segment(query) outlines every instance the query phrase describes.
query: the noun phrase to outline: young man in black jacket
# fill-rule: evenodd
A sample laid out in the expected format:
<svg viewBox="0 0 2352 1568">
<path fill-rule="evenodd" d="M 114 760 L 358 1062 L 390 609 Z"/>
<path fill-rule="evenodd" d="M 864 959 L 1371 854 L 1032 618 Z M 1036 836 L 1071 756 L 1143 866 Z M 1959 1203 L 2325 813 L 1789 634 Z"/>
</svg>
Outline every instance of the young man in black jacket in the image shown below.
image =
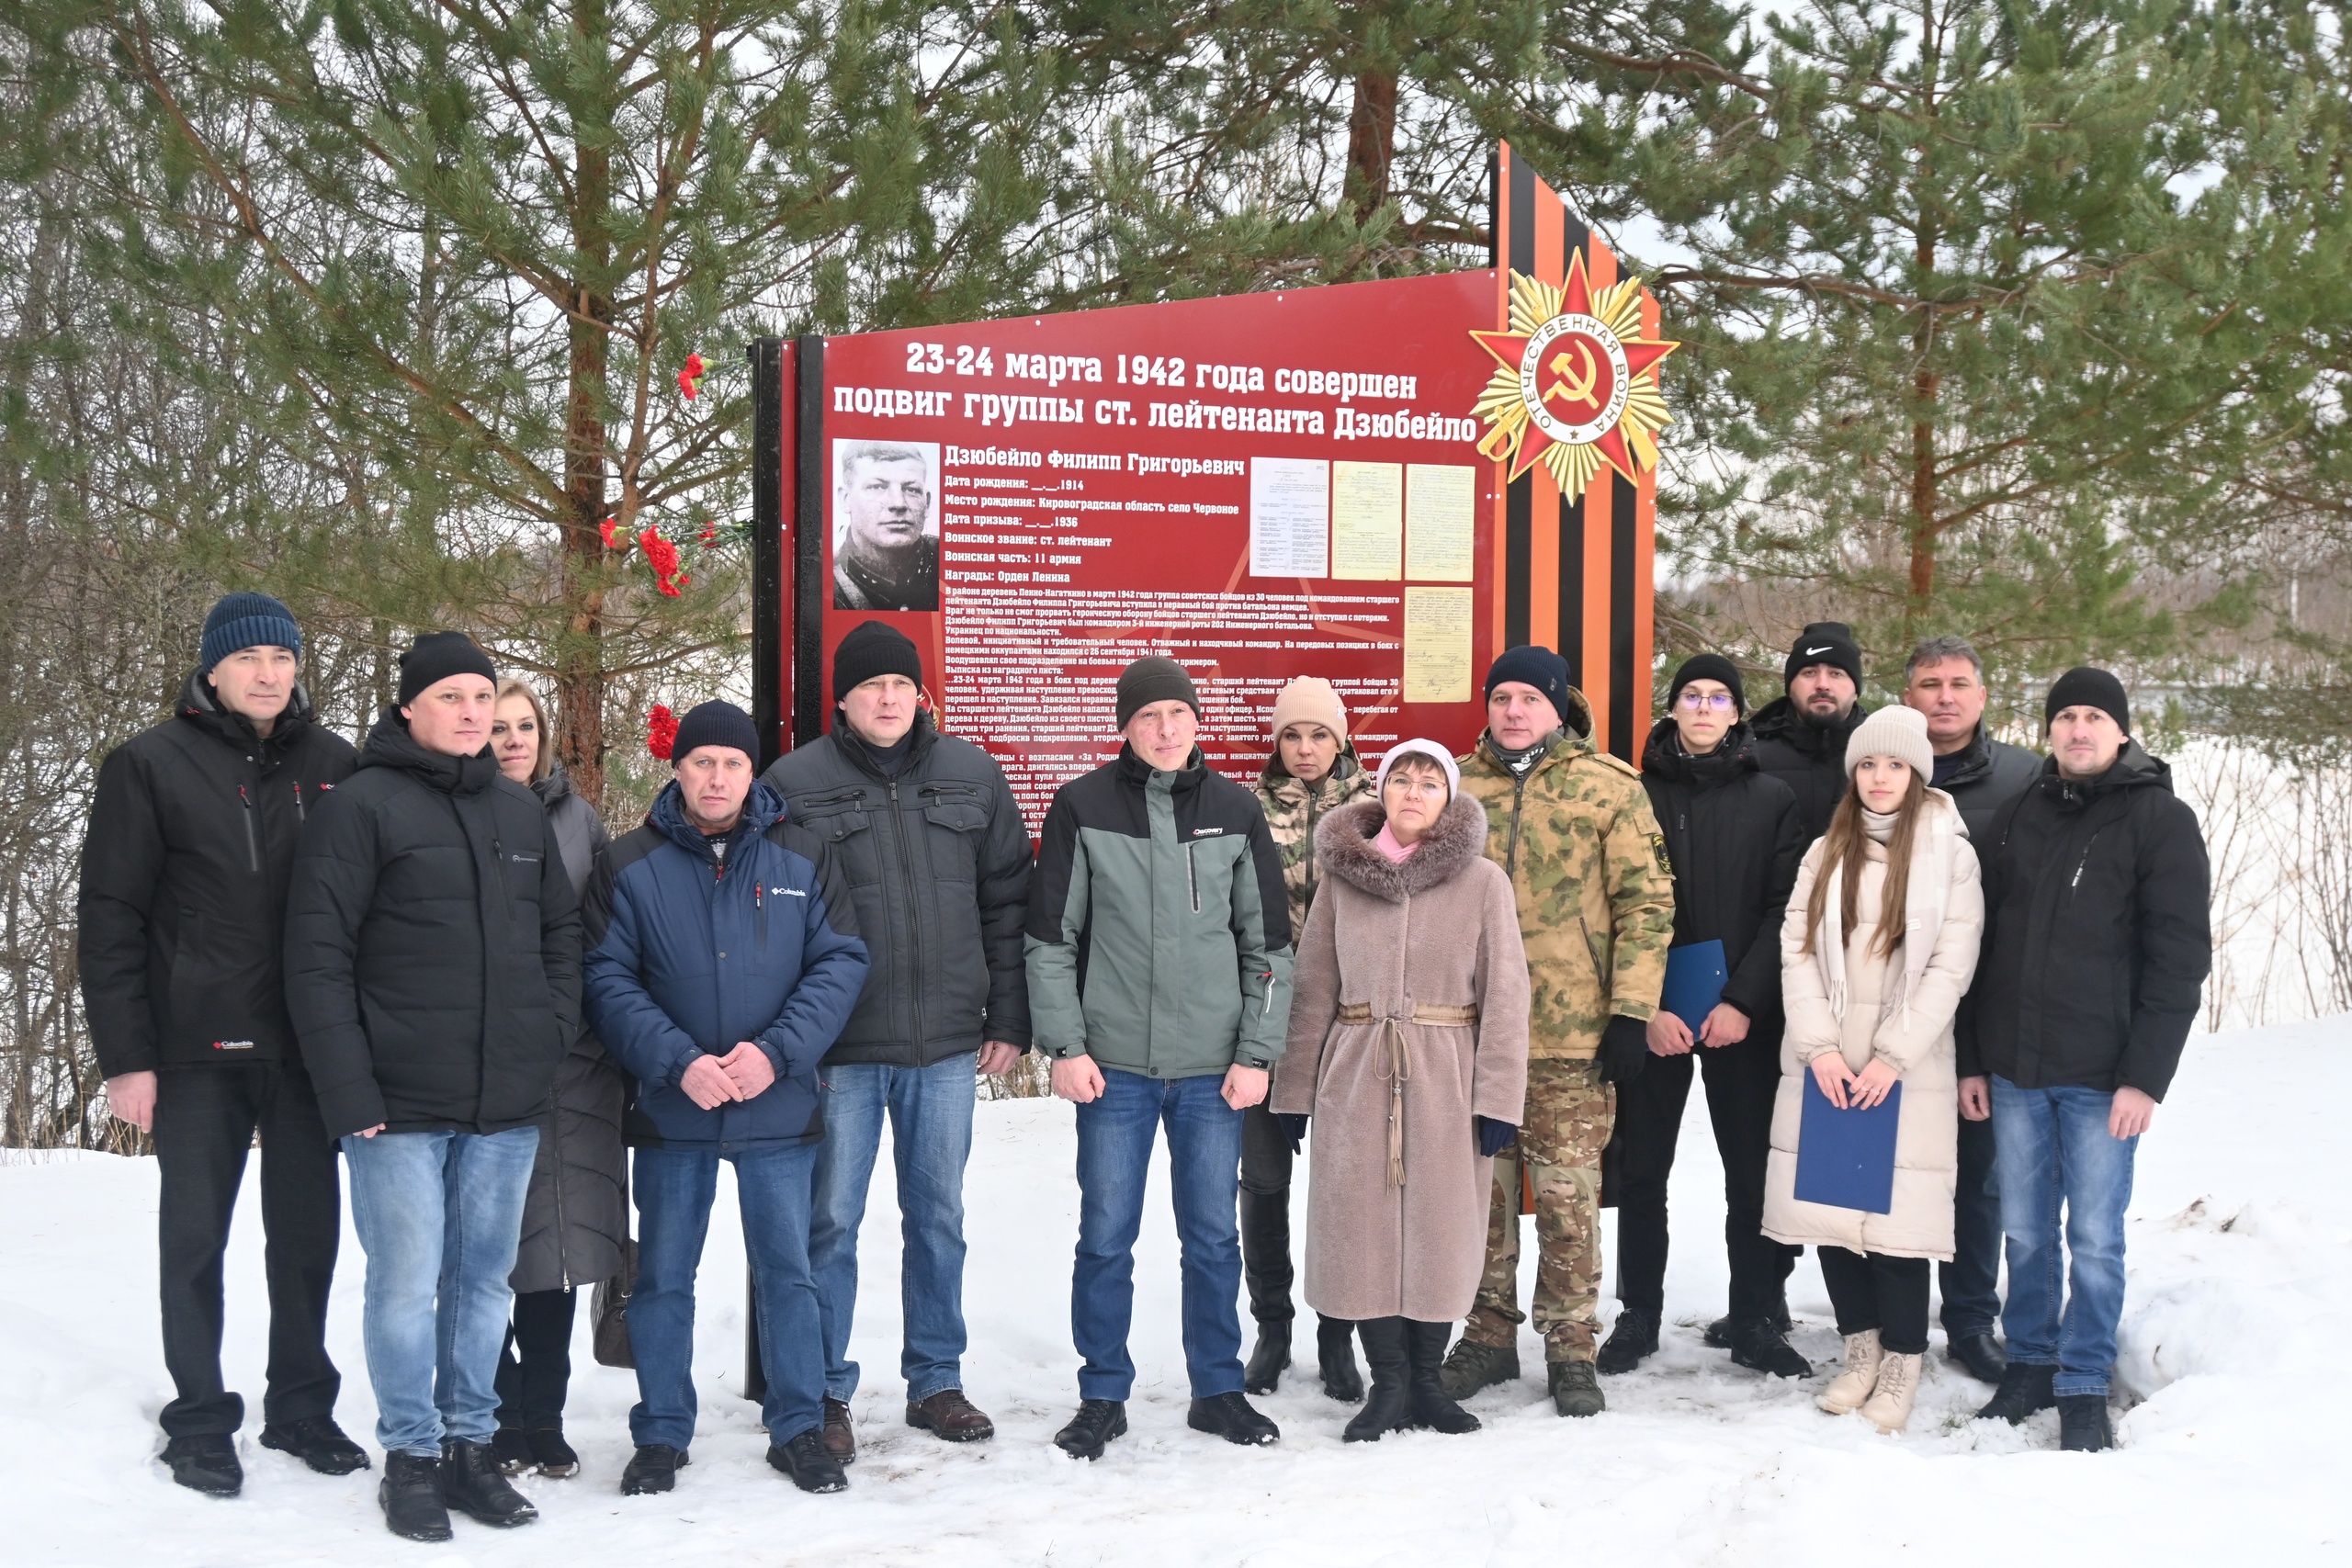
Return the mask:
<svg viewBox="0 0 2352 1568">
<path fill-rule="evenodd" d="M 2032 782 L 2042 761 L 2035 753 L 1992 738 L 1983 721 L 1987 698 L 1982 660 L 1971 644 L 1957 636 L 1941 636 L 1920 642 L 1906 662 L 1903 703 L 1924 715 L 1935 761 L 1931 784 L 1951 795 L 1973 845 L 1982 851 L 1996 813 Z M 1962 1117 L 1959 1122 L 1953 1258 L 1938 1266 L 1941 1321 L 1951 1358 L 1982 1382 L 1998 1383 L 2007 1363 L 1995 1334 L 2001 1305 L 1998 1286 L 2002 1231 L 1998 1190 L 1994 1179 L 1995 1140 L 1991 1119 Z"/>
<path fill-rule="evenodd" d="M 1618 1213 L 1620 1317 L 1596 1360 L 1601 1373 L 1627 1372 L 1657 1348 L 1668 1249 L 1667 1190 L 1696 1057 L 1703 1068 L 1709 1112 L 1725 1176 L 1725 1240 L 1731 1272 L 1729 1312 L 1709 1333 L 1741 1365 L 1782 1377 L 1804 1377 L 1811 1368 L 1786 1341 L 1785 1283 L 1800 1250 L 1764 1237 L 1761 1224 L 1772 1111 L 1781 1074 L 1780 925 L 1804 851 L 1795 797 L 1787 785 L 1759 772 L 1747 724 L 1742 676 L 1727 658 L 1703 653 L 1686 661 L 1671 678 L 1667 707 L 1645 747 L 1642 778 L 1674 870 L 1675 948 L 1720 942 L 1725 979 L 1719 1000 L 1697 1027 L 1662 1008 L 1645 1025 L 1652 1059 L 1645 1071 L 1619 1086 L 1611 1179 Z"/>
<path fill-rule="evenodd" d="M 114 1115 L 153 1134 L 158 1157 L 160 1268 L 164 1356 L 177 1393 L 162 1411 L 165 1461 L 178 1483 L 215 1495 L 235 1495 L 243 1479 L 233 1439 L 244 1405 L 221 1378 L 222 1257 L 248 1154 L 258 1132 L 271 1323 L 263 1445 L 293 1453 L 322 1473 L 345 1474 L 368 1462 L 331 1417 L 341 1382 L 322 1341 L 341 1225 L 336 1160 L 284 1005 L 281 942 L 287 883 L 302 820 L 353 768 L 352 746 L 318 724 L 299 682 L 300 630 L 283 604 L 257 592 L 224 596 L 207 616 L 198 665 L 183 685 L 173 718 L 115 749 L 100 767 L 80 872 L 78 965 L 86 1017 Z"/>
<path fill-rule="evenodd" d="M 1824 834 L 1848 784 L 1843 757 L 1848 739 L 1870 710 L 1858 701 L 1863 657 L 1849 627 L 1841 622 L 1818 622 L 1808 625 L 1792 645 L 1784 665 L 1785 695 L 1758 711 L 1749 726 L 1760 771 L 1786 784 L 1795 795 L 1804 846 Z"/>
<path fill-rule="evenodd" d="M 830 735 L 780 757 L 763 775 L 802 827 L 828 842 L 845 877 L 872 965 L 856 1008 L 820 1070 L 826 1135 L 819 1150 L 809 1246 L 825 1337 L 824 1440 L 835 1460 L 851 1463 L 857 1452 L 849 1410 L 861 1369 L 847 1357 L 858 1280 L 857 1240 L 886 1119 L 891 1127 L 902 1238 L 903 1373 L 908 1424 L 956 1443 L 991 1438 L 993 1424 L 963 1393 L 963 1188 L 972 1135 L 975 1073 L 1007 1073 L 1031 1043 L 1022 934 L 1032 858 L 1025 822 L 999 764 L 976 744 L 939 733 L 920 700 L 924 676 L 915 644 L 893 627 L 870 620 L 850 630 L 835 650 L 832 682 L 837 706 Z"/>
<path fill-rule="evenodd" d="M 2111 672 L 2077 667 L 2054 682 L 2044 706 L 2052 755 L 2033 785 L 1996 816 L 1980 850 L 1987 911 L 1981 962 L 1960 1015 L 1957 1043 L 1962 1114 L 1993 1119 L 2010 1287 L 2003 1319 L 2009 1365 L 1994 1399 L 1980 1414 L 2017 1421 L 2054 1403 L 2060 1410 L 2062 1448 L 2094 1451 L 2112 1446 L 2107 1403 L 2125 1285 L 2124 1227 L 2136 1148 L 2176 1071 L 2211 963 L 2208 859 L 2195 812 L 2172 793 L 2168 770 L 2131 739 L 2127 695 Z M 2061 1203 L 2069 1270 L 2061 1303 Z"/>
<path fill-rule="evenodd" d="M 350 1169 L 354 1226 L 368 1258 L 363 1329 L 388 1471 L 379 1495 L 392 1533 L 417 1540 L 448 1540 L 450 1506 L 496 1527 L 526 1523 L 537 1514 L 505 1482 L 494 1455 L 495 1377 L 514 1296 L 509 1283 L 542 1117 L 549 1109 L 554 1071 L 578 1031 L 581 928 L 576 898 L 543 806 L 528 788 L 503 776 L 490 744 L 495 670 L 462 633 L 423 636 L 402 659 L 399 699 L 371 732 L 354 774 L 309 818 L 287 897 L 287 1000 L 329 1133 L 339 1138 Z"/>
</svg>

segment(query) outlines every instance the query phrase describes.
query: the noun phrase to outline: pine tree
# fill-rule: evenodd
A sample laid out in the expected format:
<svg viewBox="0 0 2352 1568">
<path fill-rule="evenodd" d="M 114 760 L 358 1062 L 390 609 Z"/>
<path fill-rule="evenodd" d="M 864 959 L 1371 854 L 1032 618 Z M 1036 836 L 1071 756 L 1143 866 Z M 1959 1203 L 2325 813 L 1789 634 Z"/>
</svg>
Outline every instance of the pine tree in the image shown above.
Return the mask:
<svg viewBox="0 0 2352 1568">
<path fill-rule="evenodd" d="M 1048 125 L 1052 61 L 1024 45 L 1009 12 L 908 4 L 832 6 L 776 0 L 537 0 L 514 6 L 416 6 L 404 0 L 259 0 L 207 10 L 166 0 L 15 0 L 0 16 L 38 78 L 108 105 L 127 132 L 99 148 L 62 135 L 55 99 L 13 129 L 47 135 L 51 161 L 80 161 L 107 196 L 90 215 L 151 293 L 233 335 L 276 375 L 260 395 L 315 420 L 321 452 L 397 501 L 351 526 L 446 546 L 447 570 L 344 575 L 346 592 L 395 626 L 474 619 L 518 663 L 553 675 L 559 753 L 590 799 L 602 795 L 611 684 L 739 635 L 745 609 L 728 544 L 745 495 L 747 392 L 741 354 L 750 336 L 810 323 L 840 329 L 977 315 L 1029 302 L 1033 240 L 1064 144 Z M 677 572 L 650 572 L 646 531 L 684 551 Z M 693 354 L 710 370 L 691 400 L 678 379 Z"/>
<path fill-rule="evenodd" d="M 2255 408 L 2276 392 L 2261 372 L 2278 329 L 2242 310 L 2245 172 L 2214 112 L 2247 48 L 2232 25 L 2143 0 L 1819 0 L 1801 11 L 1764 17 L 1761 38 L 1709 6 L 1593 20 L 1582 51 L 1624 96 L 1647 99 L 1648 125 L 1623 153 L 1629 180 L 1689 262 L 1662 267 L 1656 284 L 1688 349 L 1675 366 L 1684 419 L 1668 509 L 1685 565 L 1735 580 L 1787 583 L 1854 615 L 1886 647 L 1929 630 L 1959 630 L 2032 663 L 2173 648 L 2198 615 L 2236 615 L 2237 600 L 2216 582 L 2187 623 L 2142 592 L 2141 571 L 2214 560 L 2221 487 L 2187 459 L 2245 438 Z"/>
</svg>

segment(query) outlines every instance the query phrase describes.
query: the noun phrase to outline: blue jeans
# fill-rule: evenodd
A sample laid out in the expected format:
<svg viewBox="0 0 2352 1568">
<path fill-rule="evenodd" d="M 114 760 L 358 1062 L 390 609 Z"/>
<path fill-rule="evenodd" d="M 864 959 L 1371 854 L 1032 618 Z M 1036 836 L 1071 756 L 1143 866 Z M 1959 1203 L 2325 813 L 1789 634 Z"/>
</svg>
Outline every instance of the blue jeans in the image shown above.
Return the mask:
<svg viewBox="0 0 2352 1568">
<path fill-rule="evenodd" d="M 495 1381 L 513 1298 L 510 1284 L 539 1129 L 528 1126 L 488 1135 L 443 1131 L 344 1136 L 354 1226 L 367 1258 L 362 1338 L 379 1413 L 376 1438 L 386 1451 L 437 1458 L 446 1441 L 490 1442 L 495 1430 Z"/>
<path fill-rule="evenodd" d="M 2063 1396 L 2104 1394 L 2109 1391 L 2125 1291 L 2124 1220 L 2132 1191 L 2136 1138 L 2118 1140 L 2107 1131 L 2113 1095 L 2075 1086 L 2025 1090 L 1995 1075 L 1990 1080 L 2010 1289 L 2003 1320 L 2010 1362 L 2055 1367 L 2054 1392 Z M 2064 1255 L 2059 1244 L 2064 1204 Z"/>
<path fill-rule="evenodd" d="M 808 1249 L 822 1315 L 826 1395 L 846 1403 L 858 1387 L 860 1368 L 847 1357 L 858 1283 L 857 1242 L 886 1115 L 890 1123 L 901 1225 L 902 1372 L 910 1404 L 962 1386 L 960 1359 L 967 1340 L 961 1303 L 965 1258 L 962 1193 L 973 1128 L 976 1059 L 967 1052 L 920 1069 L 873 1064 L 826 1066 L 820 1075 L 826 1137 L 819 1150 Z"/>
<path fill-rule="evenodd" d="M 689 1449 L 699 1407 L 692 1374 L 695 1282 L 722 1156 L 735 1165 L 744 1237 L 756 1290 L 762 1363 L 767 1382 L 762 1417 L 776 1445 L 820 1426 L 822 1381 L 821 1324 L 807 1252 L 818 1145 L 752 1145 L 723 1156 L 715 1145 L 637 1149 L 631 1179 L 639 1220 L 637 1281 L 626 1315 L 641 1397 L 629 1415 L 633 1442 Z"/>
<path fill-rule="evenodd" d="M 2003 1229 L 1996 1153 L 1996 1133 L 1993 1121 L 1976 1122 L 1962 1118 L 1958 1124 L 1954 1258 L 1937 1269 L 1942 1302 L 1939 1321 L 1951 1340 L 1993 1332 L 2000 1317 L 2001 1303 L 1998 1286 Z"/>
<path fill-rule="evenodd" d="M 1080 1378 L 1080 1398 L 1125 1401 L 1131 1392 L 1136 1371 L 1127 1348 L 1133 1302 L 1133 1248 L 1139 1233 L 1148 1170 L 1158 1128 L 1164 1124 L 1169 1144 L 1171 1193 L 1182 1258 L 1182 1325 L 1192 1395 L 1200 1399 L 1241 1390 L 1242 1378 L 1238 1299 L 1241 1274 L 1237 1205 L 1243 1116 L 1222 1100 L 1223 1074 L 1167 1080 L 1104 1068 L 1104 1091 L 1094 1102 L 1077 1106 L 1077 1174 L 1081 1194 L 1080 1226 L 1073 1275 L 1071 1313 L 1074 1345 L 1083 1359 Z"/>
</svg>

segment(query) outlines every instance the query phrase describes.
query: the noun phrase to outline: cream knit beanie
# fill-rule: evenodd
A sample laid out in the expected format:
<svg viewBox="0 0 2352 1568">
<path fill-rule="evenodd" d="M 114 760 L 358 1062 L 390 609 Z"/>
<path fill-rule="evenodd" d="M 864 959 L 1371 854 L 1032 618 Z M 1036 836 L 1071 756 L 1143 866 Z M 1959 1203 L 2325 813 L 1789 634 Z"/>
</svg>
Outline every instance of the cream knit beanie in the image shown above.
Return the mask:
<svg viewBox="0 0 2352 1568">
<path fill-rule="evenodd" d="M 1325 725 L 1336 738 L 1345 741 L 1348 732 L 1345 709 L 1332 683 L 1325 679 L 1303 676 L 1292 680 L 1277 695 L 1271 714 L 1271 738 L 1278 742 L 1284 728 L 1292 723 L 1308 722 Z"/>
<path fill-rule="evenodd" d="M 1932 780 L 1935 761 L 1924 715 L 1907 706 L 1893 705 L 1872 711 L 1851 734 L 1845 753 L 1845 769 L 1849 779 L 1865 756 L 1890 755 L 1903 760 L 1920 775 L 1923 784 Z"/>
</svg>

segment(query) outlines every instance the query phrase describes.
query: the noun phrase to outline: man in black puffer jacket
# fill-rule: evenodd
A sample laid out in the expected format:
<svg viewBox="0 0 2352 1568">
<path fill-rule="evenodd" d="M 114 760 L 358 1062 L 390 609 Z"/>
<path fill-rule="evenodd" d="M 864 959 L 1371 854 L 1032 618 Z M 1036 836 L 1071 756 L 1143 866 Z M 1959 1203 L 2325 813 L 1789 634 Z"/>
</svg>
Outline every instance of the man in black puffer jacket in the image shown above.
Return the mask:
<svg viewBox="0 0 2352 1568">
<path fill-rule="evenodd" d="M 2111 1446 L 2107 1401 L 2124 1292 L 2124 1221 L 2136 1149 L 2176 1072 L 2211 964 L 2209 861 L 2194 811 L 2172 793 L 2169 770 L 2132 739 L 2126 693 L 2110 672 L 2081 667 L 2059 677 L 2044 705 L 2052 754 L 2035 784 L 1996 818 L 1980 850 L 1986 914 L 1981 961 L 1957 1021 L 1957 1061 L 1962 1113 L 1993 1118 L 2010 1288 L 2003 1316 L 2009 1367 L 1984 1414 L 2016 1421 L 2053 1403 L 2061 1409 L 2061 1447 L 2093 1451 Z M 2062 1296 L 2060 1212 L 2071 1271 Z"/>
<path fill-rule="evenodd" d="M 1804 1377 L 1811 1368 L 1786 1341 L 1785 1282 L 1801 1250 L 1764 1237 L 1760 1224 L 1781 1036 L 1780 926 L 1804 851 L 1794 796 L 1784 784 L 1759 772 L 1747 727 L 1741 675 L 1728 659 L 1703 653 L 1686 661 L 1671 679 L 1665 716 L 1650 732 L 1641 775 L 1674 869 L 1676 949 L 1719 941 L 1726 976 L 1719 1004 L 1692 1025 L 1662 1008 L 1645 1025 L 1652 1056 L 1645 1071 L 1621 1085 L 1611 1150 L 1611 1188 L 1619 1211 L 1619 1294 L 1624 1307 L 1597 1361 L 1605 1374 L 1629 1371 L 1657 1348 L 1668 1249 L 1667 1190 L 1696 1058 L 1704 1073 L 1709 1114 L 1725 1175 L 1725 1241 L 1731 1270 L 1729 1314 L 1709 1330 L 1709 1342 L 1729 1349 L 1736 1363 L 1779 1376 Z"/>
<path fill-rule="evenodd" d="M 577 900 L 542 805 L 527 787 L 503 777 L 488 741 L 494 708 L 494 668 L 462 633 L 423 636 L 402 659 L 400 699 L 371 732 L 353 776 L 311 818 L 293 872 L 287 924 L 287 999 L 326 1122 L 349 1161 L 354 1225 L 368 1258 L 364 1331 L 388 1466 L 380 1497 L 392 1532 L 417 1540 L 448 1539 L 447 1504 L 492 1525 L 522 1524 L 537 1515 L 506 1483 L 492 1455 L 496 1371 L 513 1298 L 510 1282 L 529 1178 L 555 1070 L 579 1027 L 580 922 Z M 437 1345 L 449 1346 L 447 1365 L 436 1380 Z"/>
<path fill-rule="evenodd" d="M 365 1467 L 366 1456 L 332 1421 L 340 1380 L 322 1342 L 342 1220 L 335 1158 L 286 1011 L 281 961 L 285 895 L 302 821 L 353 769 L 351 745 L 317 723 L 298 678 L 301 635 L 287 607 L 265 594 L 240 592 L 220 599 L 206 620 L 199 665 L 183 685 L 174 717 L 115 749 L 100 766 L 84 851 L 78 911 L 79 976 L 90 1032 L 114 1115 L 153 1134 L 158 1158 L 160 1269 L 164 1357 L 177 1393 L 162 1410 L 165 1461 L 177 1483 L 215 1495 L 235 1495 L 243 1482 L 233 1440 L 244 1403 L 222 1382 L 223 1255 L 248 1154 L 259 1132 L 270 1329 L 263 1442 L 332 1475 Z"/>
<path fill-rule="evenodd" d="M 1762 772 L 1786 784 L 1795 796 L 1804 847 L 1824 834 L 1848 784 L 1843 757 L 1849 738 L 1871 710 L 1858 701 L 1862 672 L 1861 651 L 1848 626 L 1834 621 L 1809 624 L 1792 645 L 1784 665 L 1785 696 L 1758 710 L 1750 724 L 1757 760 Z"/>
<path fill-rule="evenodd" d="M 778 758 L 763 776 L 800 826 L 829 844 L 847 885 L 872 964 L 855 1010 L 822 1063 L 826 1138 L 819 1153 L 809 1248 L 822 1315 L 826 1359 L 825 1442 L 844 1463 L 856 1454 L 849 1411 L 860 1369 L 848 1356 L 858 1277 L 858 1235 L 886 1118 L 892 1132 L 904 1244 L 902 1371 L 908 1423 L 952 1442 L 988 1440 L 994 1427 L 963 1393 L 963 1187 L 972 1136 L 975 1072 L 1009 1072 L 1031 1043 L 1022 934 L 1032 861 L 1027 827 L 999 764 L 976 744 L 939 733 L 920 703 L 924 675 L 916 645 L 887 624 L 868 621 L 849 631 L 836 649 L 831 682 L 837 705 L 830 734 Z"/>
</svg>

